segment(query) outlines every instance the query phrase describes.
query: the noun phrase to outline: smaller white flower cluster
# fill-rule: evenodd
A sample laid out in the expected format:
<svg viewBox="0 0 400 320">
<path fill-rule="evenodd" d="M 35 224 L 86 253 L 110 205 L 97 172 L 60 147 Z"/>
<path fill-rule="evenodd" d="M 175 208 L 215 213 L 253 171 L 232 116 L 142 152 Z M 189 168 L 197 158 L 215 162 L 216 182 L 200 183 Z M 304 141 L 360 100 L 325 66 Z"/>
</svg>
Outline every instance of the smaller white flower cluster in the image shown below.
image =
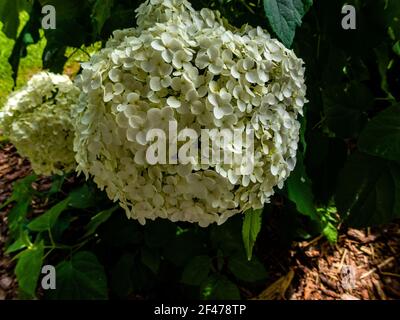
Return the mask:
<svg viewBox="0 0 400 320">
<path fill-rule="evenodd" d="M 80 91 L 67 76 L 44 72 L 40 72 L 32 77 L 24 87 L 10 95 L 4 107 L 0 112 L 0 128 L 15 146 L 20 154 L 29 159 L 35 173 L 44 175 L 61 174 L 76 168 L 76 163 L 74 158 L 73 145 L 74 134 L 71 117 L 71 107 L 77 103 Z"/>
</svg>

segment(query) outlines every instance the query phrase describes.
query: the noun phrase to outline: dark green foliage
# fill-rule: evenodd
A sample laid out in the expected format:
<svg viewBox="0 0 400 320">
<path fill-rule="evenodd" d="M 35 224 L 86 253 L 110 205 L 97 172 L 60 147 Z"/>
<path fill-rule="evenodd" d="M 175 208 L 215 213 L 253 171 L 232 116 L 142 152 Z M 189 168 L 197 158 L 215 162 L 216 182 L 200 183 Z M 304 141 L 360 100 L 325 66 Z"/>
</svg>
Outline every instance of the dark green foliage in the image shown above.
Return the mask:
<svg viewBox="0 0 400 320">
<path fill-rule="evenodd" d="M 82 300 L 103 299 L 107 299 L 107 281 L 103 266 L 98 261 L 96 257 L 93 253 L 85 251 L 80 251 L 72 256 L 70 260 L 64 261 L 57 265 L 56 270 L 57 289 L 53 291 L 49 291 L 49 297 L 52 299 L 78 299 Z"/>
<path fill-rule="evenodd" d="M 265 231 L 273 212 L 283 242 L 309 238 L 322 233 L 332 242 L 336 241 L 338 220 L 350 226 L 372 226 L 388 222 L 400 216 L 400 30 L 400 4 L 399 0 L 331 1 L 291 0 L 201 0 L 192 2 L 195 8 L 207 7 L 219 10 L 230 23 L 239 27 L 245 23 L 267 29 L 305 61 L 306 70 L 307 96 L 309 103 L 305 106 L 296 168 L 271 203 L 264 208 L 233 217 L 221 226 L 213 225 L 205 229 L 187 223 L 175 223 L 159 219 L 142 226 L 136 221 L 127 219 L 122 209 L 111 201 L 90 182 L 83 183 L 75 190 L 64 190 L 65 177 L 54 177 L 50 192 L 39 194 L 30 186 L 37 177 L 28 177 L 14 184 L 13 194 L 3 205 L 14 205 L 8 216 L 10 232 L 7 253 L 15 253 L 18 260 L 16 271 L 22 297 L 35 297 L 42 262 L 57 265 L 57 291 L 45 294 L 46 298 L 72 299 L 139 298 L 239 299 L 244 294 L 238 289 L 246 285 L 256 286 L 269 276 L 263 264 L 268 263 L 260 252 L 265 243 L 256 238 Z M 141 0 L 41 0 L 27 1 L 3 0 L 0 4 L 0 16 L 5 34 L 16 41 L 9 60 L 16 78 L 20 58 L 25 57 L 27 46 L 38 41 L 42 4 L 53 4 L 57 9 L 57 30 L 43 30 L 48 43 L 43 55 L 44 68 L 61 72 L 67 59 L 65 52 L 67 47 L 79 48 L 100 41 L 104 44 L 114 29 L 134 27 L 134 12 Z M 341 9 L 344 3 L 356 6 L 357 30 L 343 30 Z M 39 217 L 31 217 L 31 202 L 36 197 L 45 197 L 49 202 L 49 209 Z M 29 22 L 18 31 L 18 12 L 24 9 L 30 13 Z"/>
</svg>

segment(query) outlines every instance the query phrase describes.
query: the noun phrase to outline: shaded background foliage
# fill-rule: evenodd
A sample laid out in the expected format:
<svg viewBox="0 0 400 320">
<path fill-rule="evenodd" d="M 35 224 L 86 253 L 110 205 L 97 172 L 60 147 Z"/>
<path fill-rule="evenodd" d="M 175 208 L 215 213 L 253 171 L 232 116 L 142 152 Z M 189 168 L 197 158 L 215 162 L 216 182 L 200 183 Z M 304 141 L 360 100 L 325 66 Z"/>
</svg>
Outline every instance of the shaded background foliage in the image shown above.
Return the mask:
<svg viewBox="0 0 400 320">
<path fill-rule="evenodd" d="M 305 61 L 308 104 L 303 119 L 297 166 L 285 185 L 263 210 L 233 217 L 226 224 L 205 229 L 185 223 L 174 224 L 160 219 L 142 226 L 126 219 L 123 213 L 89 182 L 78 181 L 73 188 L 64 182 L 70 177 L 54 177 L 50 191 L 38 194 L 30 185 L 37 177 L 28 177 L 14 185 L 14 193 L 6 204 L 14 203 L 9 215 L 10 238 L 7 253 L 17 253 L 18 262 L 16 270 L 22 297 L 34 297 L 41 265 L 45 262 L 57 265 L 57 290 L 45 294 L 45 298 L 156 298 L 163 297 L 216 299 L 240 298 L 242 285 L 256 291 L 267 276 L 262 253 L 264 244 L 259 241 L 254 245 L 258 233 L 266 232 L 267 220 L 273 216 L 280 230 L 282 244 L 289 244 L 291 240 L 308 238 L 322 233 L 333 243 L 336 239 L 338 222 L 357 227 L 383 224 L 400 216 L 400 60 L 400 2 L 396 0 L 335 1 L 309 0 L 192 0 L 194 8 L 207 7 L 218 10 L 233 25 L 258 25 L 268 30 Z M 134 11 L 141 1 L 129 0 L 0 0 L 0 15 L 4 33 L 10 40 L 1 40 L 1 57 L 7 56 L 15 80 L 21 76 L 20 63 L 32 47 L 41 44 L 42 66 L 56 72 L 67 72 L 73 75 L 80 71 L 78 66 L 71 67 L 71 57 L 83 62 L 91 52 L 105 43 L 115 29 L 135 26 Z M 55 6 L 57 14 L 57 28 L 53 30 L 40 30 L 42 16 L 41 7 L 47 3 Z M 356 6 L 357 30 L 343 30 L 341 8 L 345 3 Z M 53 205 L 44 215 L 29 219 L 30 202 L 37 197 Z M 12 50 L 6 49 L 5 44 L 11 44 Z M 29 16 L 20 16 L 25 10 Z"/>
</svg>

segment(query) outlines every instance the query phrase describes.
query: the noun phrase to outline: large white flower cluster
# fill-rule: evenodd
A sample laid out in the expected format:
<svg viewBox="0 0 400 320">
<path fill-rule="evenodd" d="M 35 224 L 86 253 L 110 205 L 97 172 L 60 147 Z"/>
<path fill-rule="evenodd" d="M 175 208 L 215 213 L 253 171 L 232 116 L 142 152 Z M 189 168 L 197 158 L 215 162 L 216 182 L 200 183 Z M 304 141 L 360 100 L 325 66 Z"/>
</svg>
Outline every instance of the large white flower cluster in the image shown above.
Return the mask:
<svg viewBox="0 0 400 320">
<path fill-rule="evenodd" d="M 76 163 L 74 158 L 73 143 L 74 135 L 71 117 L 71 107 L 78 102 L 80 91 L 67 76 L 44 72 L 40 72 L 32 77 L 24 87 L 10 95 L 3 109 L 0 110 L 0 127 L 3 132 L 16 147 L 19 153 L 29 159 L 33 169 L 36 173 L 45 175 L 58 174 L 72 170 L 76 168 Z"/>
<path fill-rule="evenodd" d="M 82 89 L 76 125 L 77 134 L 74 145 L 79 171 L 92 175 L 99 188 L 105 188 L 109 197 L 120 204 L 126 211 L 127 215 L 144 223 L 146 219 L 167 218 L 173 221 L 197 222 L 202 227 L 214 222 L 220 224 L 235 213 L 262 207 L 274 192 L 274 186 L 281 187 L 295 165 L 300 126 L 297 117 L 306 101 L 303 62 L 260 27 L 256 28 L 245 26 L 239 30 L 226 23 L 217 12 L 207 9 L 196 12 L 186 0 L 152 0 L 144 2 L 137 10 L 137 28 L 117 30 L 104 48 L 85 65 L 79 82 Z M 150 143 L 145 138 L 148 131 L 153 128 L 167 129 L 170 121 L 177 122 L 178 129 L 191 128 L 198 132 L 202 129 L 241 129 L 244 138 L 246 130 L 253 129 L 255 134 L 253 160 L 245 156 L 230 164 L 223 161 L 207 165 L 198 163 L 150 165 L 145 156 Z M 246 143 L 239 152 L 246 154 Z M 250 171 L 247 161 L 252 161 Z"/>
</svg>

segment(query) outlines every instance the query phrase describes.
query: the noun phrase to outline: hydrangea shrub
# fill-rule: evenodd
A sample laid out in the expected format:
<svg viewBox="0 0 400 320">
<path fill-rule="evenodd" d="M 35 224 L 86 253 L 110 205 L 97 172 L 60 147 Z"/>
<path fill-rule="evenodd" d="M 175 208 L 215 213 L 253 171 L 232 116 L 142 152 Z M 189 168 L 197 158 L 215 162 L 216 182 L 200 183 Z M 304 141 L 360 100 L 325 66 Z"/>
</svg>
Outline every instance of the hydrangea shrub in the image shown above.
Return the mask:
<svg viewBox="0 0 400 320">
<path fill-rule="evenodd" d="M 29 159 L 35 173 L 47 175 L 64 173 L 76 168 L 73 147 L 74 132 L 71 117 L 72 106 L 77 103 L 80 91 L 66 75 L 55 74 L 48 72 L 40 72 L 32 77 L 24 87 L 10 95 L 5 105 L 0 111 L 0 128 L 15 146 L 20 154 Z"/>
<path fill-rule="evenodd" d="M 127 216 L 145 223 L 145 219 L 165 218 L 175 221 L 197 222 L 201 227 L 215 222 L 220 224 L 236 213 L 261 208 L 270 198 L 276 186 L 280 188 L 295 166 L 300 124 L 297 119 L 306 101 L 303 61 L 261 27 L 253 28 L 247 25 L 239 29 L 228 24 L 217 11 L 206 9 L 196 12 L 186 0 L 153 0 L 144 2 L 137 10 L 137 28 L 117 30 L 102 50 L 93 56 L 90 62 L 83 64 L 83 71 L 78 81 L 82 91 L 76 118 L 76 137 L 74 143 L 78 170 L 94 177 L 96 184 L 125 209 Z M 144 138 L 150 129 L 167 127 L 171 121 L 177 124 L 178 130 L 189 128 L 199 132 L 202 128 L 242 130 L 243 134 L 250 128 L 254 131 L 254 153 L 252 170 L 248 170 L 246 156 L 233 163 L 190 164 L 149 164 L 145 155 L 150 143 Z M 246 146 L 239 152 L 246 153 Z"/>
</svg>

